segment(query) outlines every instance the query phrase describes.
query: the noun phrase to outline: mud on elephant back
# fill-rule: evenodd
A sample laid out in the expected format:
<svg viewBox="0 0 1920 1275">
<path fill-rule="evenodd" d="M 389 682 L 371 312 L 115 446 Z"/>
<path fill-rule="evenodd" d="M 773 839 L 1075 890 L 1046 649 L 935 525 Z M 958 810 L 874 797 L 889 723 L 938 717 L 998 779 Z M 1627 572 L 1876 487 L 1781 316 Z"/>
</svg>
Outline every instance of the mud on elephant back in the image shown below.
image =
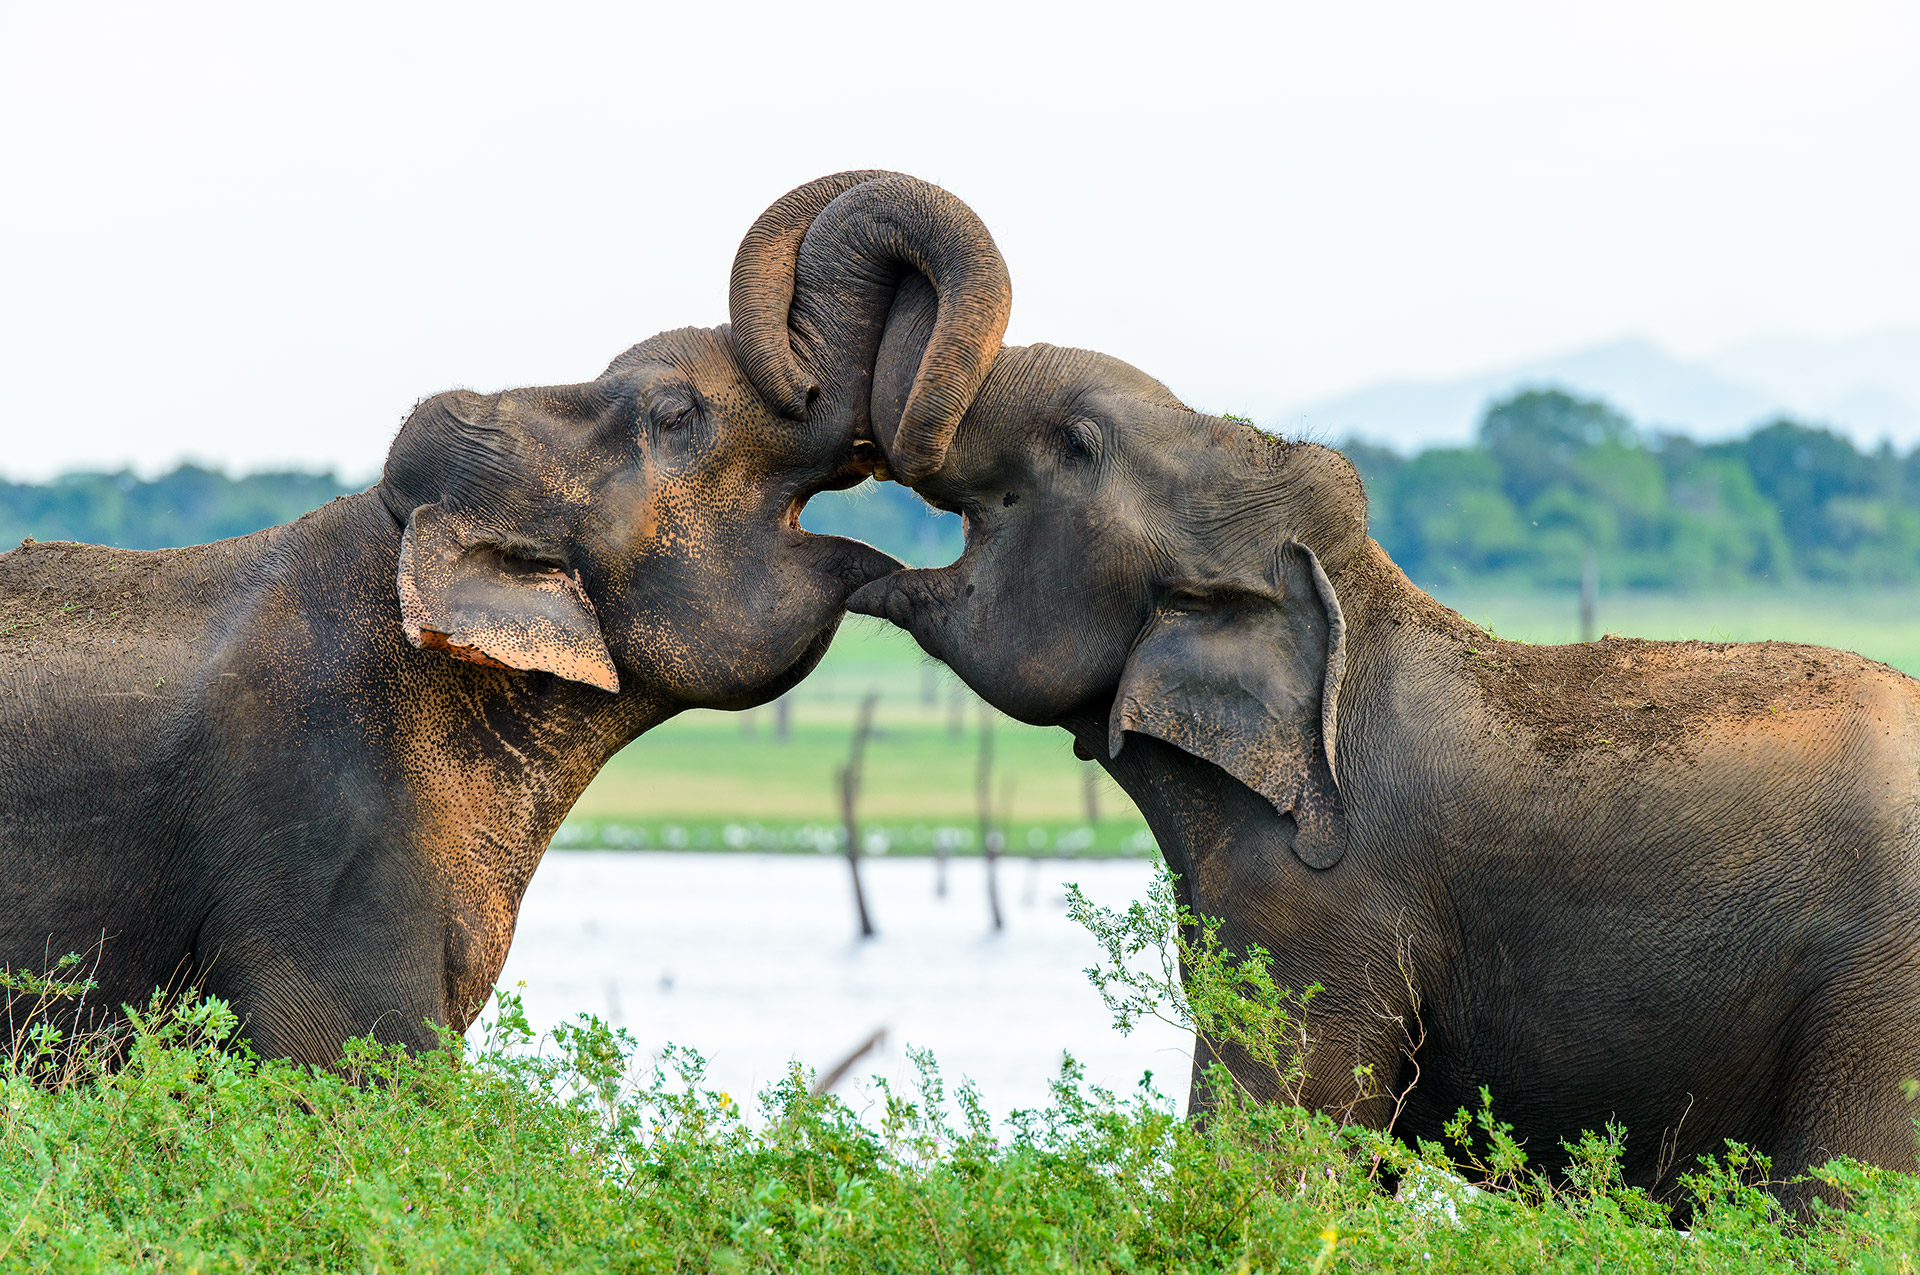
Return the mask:
<svg viewBox="0 0 1920 1275">
<path fill-rule="evenodd" d="M 229 1000 L 257 1050 L 324 1064 L 355 1034 L 431 1047 L 438 1027 L 466 1028 L 506 957 L 521 895 L 561 817 L 608 756 L 650 727 L 689 707 L 742 708 L 774 698 L 807 674 L 827 648 L 851 590 L 900 565 L 866 544 L 802 532 L 798 512 L 812 494 L 861 481 L 877 462 L 864 411 L 886 296 L 841 282 L 924 275 L 940 288 L 938 334 L 910 381 L 923 416 L 944 429 L 957 422 L 999 344 L 1011 302 L 1004 263 L 979 220 L 953 195 L 905 175 L 852 171 L 807 184 L 773 204 L 748 233 L 733 268 L 730 327 L 668 331 L 633 347 L 585 384 L 432 396 L 400 428 L 379 483 L 287 525 L 217 544 L 154 552 L 30 542 L 0 558 L 0 967 L 35 971 L 78 951 L 98 988 L 43 1010 L 82 1031 L 160 987 L 194 987 Z"/>
<path fill-rule="evenodd" d="M 1282 986 L 1324 985 L 1307 1016 L 1310 1104 L 1426 1139 L 1484 1086 L 1538 1163 L 1561 1163 L 1560 1143 L 1615 1120 L 1626 1127 L 1629 1180 L 1671 1196 L 1678 1175 L 1731 1138 L 1768 1153 L 1783 1180 L 1840 1154 L 1912 1171 L 1915 1111 L 1900 1086 L 1920 1073 L 1920 683 L 1851 653 L 1802 646 L 1621 640 L 1546 648 L 1494 640 L 1414 587 L 1367 534 L 1365 492 L 1339 453 L 1190 410 L 1150 376 L 1099 353 L 1037 345 L 1004 349 L 938 465 L 913 483 L 924 499 L 965 516 L 966 549 L 952 566 L 891 574 L 858 590 L 849 608 L 898 623 L 994 706 L 1029 723 L 1063 727 L 1139 804 L 1196 914 L 1219 919 L 1230 946 L 1262 945 Z M 920 436 L 897 413 L 929 316 L 899 306 L 876 373 L 875 432 L 889 450 Z M 1377 1078 L 1372 1093 L 1355 1093 L 1356 1066 Z M 1229 1054 L 1249 1086 L 1273 1083 Z M 1805 1182 L 1780 1191 L 1804 1203 Z"/>
</svg>

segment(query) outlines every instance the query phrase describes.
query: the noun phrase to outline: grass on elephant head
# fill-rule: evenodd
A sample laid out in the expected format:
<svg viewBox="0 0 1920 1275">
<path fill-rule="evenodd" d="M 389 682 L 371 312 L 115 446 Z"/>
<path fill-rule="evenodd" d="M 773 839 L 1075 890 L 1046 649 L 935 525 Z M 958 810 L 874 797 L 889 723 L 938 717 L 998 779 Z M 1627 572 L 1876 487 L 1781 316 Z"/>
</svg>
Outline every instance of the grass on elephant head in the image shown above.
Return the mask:
<svg viewBox="0 0 1920 1275">
<path fill-rule="evenodd" d="M 1218 1271 L 1909 1270 L 1920 1238 L 1920 1178 L 1838 1162 L 1819 1174 L 1847 1203 L 1789 1225 L 1764 1187 L 1765 1161 L 1735 1147 L 1687 1180 L 1695 1210 L 1690 1233 L 1672 1228 L 1663 1207 L 1621 1184 L 1622 1131 L 1590 1133 L 1577 1142 L 1574 1171 L 1554 1182 L 1534 1175 L 1488 1101 L 1457 1119 L 1448 1143 L 1414 1146 L 1295 1107 L 1255 1104 L 1220 1075 L 1220 1106 L 1207 1122 L 1185 1121 L 1147 1079 L 1127 1095 L 1090 1087 L 1067 1059 L 1045 1105 L 994 1128 L 971 1085 L 948 1086 L 931 1056 L 917 1055 L 919 1083 L 900 1093 L 879 1082 L 859 1105 L 817 1093 L 799 1066 L 759 1095 L 755 1109 L 706 1085 L 698 1055 L 675 1047 L 643 1060 L 631 1038 L 588 1015 L 535 1043 L 514 995 L 499 996 L 485 1044 L 414 1056 L 357 1040 L 332 1071 L 259 1059 L 233 1041 L 234 1017 L 218 1000 L 159 1003 L 127 1016 L 116 1041 L 64 1042 L 44 1031 L 0 1074 L 0 1270 Z M 1224 953 L 1204 925 L 1169 948 L 1175 893 L 1166 883 L 1126 912 L 1078 908 L 1106 952 L 1095 981 L 1120 1020 L 1167 1013 L 1223 1040 L 1264 1041 L 1262 1063 L 1297 1078 L 1300 1010 L 1312 997 L 1264 981 L 1257 953 Z"/>
</svg>

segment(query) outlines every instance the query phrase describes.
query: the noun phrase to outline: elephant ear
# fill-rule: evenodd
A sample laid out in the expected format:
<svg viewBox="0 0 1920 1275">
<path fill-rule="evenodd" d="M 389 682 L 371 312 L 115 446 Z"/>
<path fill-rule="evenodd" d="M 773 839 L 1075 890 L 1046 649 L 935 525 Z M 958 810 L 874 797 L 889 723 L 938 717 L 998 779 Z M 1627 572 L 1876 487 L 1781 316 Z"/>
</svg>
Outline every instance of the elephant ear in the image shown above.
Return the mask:
<svg viewBox="0 0 1920 1275">
<path fill-rule="evenodd" d="M 402 538 L 398 563 L 397 587 L 404 630 L 415 648 L 443 650 L 452 657 L 495 667 L 544 671 L 615 693 L 620 683 L 590 600 L 577 579 L 559 567 L 527 557 L 478 529 L 469 517 L 434 503 L 414 509 Z"/>
<path fill-rule="evenodd" d="M 1225 770 L 1296 821 L 1295 853 L 1307 866 L 1326 869 L 1343 857 L 1347 840 L 1346 814 L 1335 771 L 1338 696 L 1344 669 L 1344 622 L 1337 597 L 1311 549 L 1292 540 L 1282 546 L 1265 579 L 1251 585 L 1172 585 L 1129 657 L 1110 718 L 1110 755 L 1118 756 L 1127 730 L 1156 737 Z"/>
</svg>

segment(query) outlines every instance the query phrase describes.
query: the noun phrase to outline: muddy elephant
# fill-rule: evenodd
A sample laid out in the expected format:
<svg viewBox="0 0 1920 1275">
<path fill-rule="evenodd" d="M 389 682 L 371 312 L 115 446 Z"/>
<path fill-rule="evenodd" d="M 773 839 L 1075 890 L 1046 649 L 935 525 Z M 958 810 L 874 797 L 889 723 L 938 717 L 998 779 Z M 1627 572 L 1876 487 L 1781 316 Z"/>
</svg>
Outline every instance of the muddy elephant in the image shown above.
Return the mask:
<svg viewBox="0 0 1920 1275">
<path fill-rule="evenodd" d="M 668 331 L 631 348 L 589 383 L 488 393 L 446 392 L 421 403 L 398 432 L 378 484 L 286 525 L 211 545 L 150 553 L 31 541 L 0 558 L 0 965 L 34 970 L 72 950 L 97 982 L 79 1018 L 187 984 L 228 999 L 260 1052 L 326 1064 L 353 1035 L 432 1046 L 437 1024 L 464 1030 L 502 968 L 521 896 L 560 820 L 603 762 L 638 735 L 688 707 L 745 708 L 796 684 L 826 651 L 850 590 L 899 565 L 867 544 L 805 533 L 797 519 L 810 495 L 861 481 L 875 463 L 865 421 L 871 363 L 886 309 L 841 277 L 931 276 L 941 289 L 939 330 L 915 379 L 917 420 L 950 429 L 998 348 L 1011 300 L 1005 266 L 984 227 L 953 195 L 903 175 L 860 171 L 818 180 L 777 201 L 748 232 L 732 270 L 731 327 Z"/>
<path fill-rule="evenodd" d="M 1733 1138 L 1771 1155 L 1779 1178 L 1842 1154 L 1912 1171 L 1916 1137 L 1901 1082 L 1920 1072 L 1920 683 L 1851 653 L 1797 645 L 1607 640 L 1555 647 L 1497 640 L 1421 592 L 1368 536 L 1366 494 L 1340 453 L 1190 410 L 1150 376 L 1099 353 L 1037 345 L 1003 350 L 956 435 L 914 485 L 927 501 L 965 516 L 965 552 L 950 567 L 892 573 L 853 594 L 850 610 L 891 619 L 1001 711 L 1070 732 L 1076 753 L 1101 763 L 1141 808 L 1195 913 L 1220 919 L 1228 943 L 1263 945 L 1281 984 L 1325 987 L 1307 1012 L 1310 1105 L 1349 1110 L 1358 1065 L 1377 1079 L 1353 1118 L 1412 1137 L 1440 1139 L 1442 1121 L 1486 1088 L 1538 1164 L 1563 1163 L 1560 1141 L 1615 1120 L 1626 1127 L 1629 1180 L 1667 1194 L 1696 1158 Z M 926 321 L 908 305 L 876 373 L 875 430 L 889 450 L 918 424 L 893 424 Z"/>
</svg>

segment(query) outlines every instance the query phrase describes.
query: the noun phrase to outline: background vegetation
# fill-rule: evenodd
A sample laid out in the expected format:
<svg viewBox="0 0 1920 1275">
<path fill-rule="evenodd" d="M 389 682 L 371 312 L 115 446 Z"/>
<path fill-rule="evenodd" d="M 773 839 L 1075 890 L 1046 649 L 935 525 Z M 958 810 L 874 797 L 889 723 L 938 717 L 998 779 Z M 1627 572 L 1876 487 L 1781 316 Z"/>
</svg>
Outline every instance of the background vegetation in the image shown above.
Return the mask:
<svg viewBox="0 0 1920 1275">
<path fill-rule="evenodd" d="M 74 540 L 139 550 L 204 543 L 287 522 L 352 489 L 330 473 L 260 473 L 237 479 L 196 465 L 183 464 L 171 473 L 148 481 L 130 473 L 69 473 L 44 484 L 0 483 L 0 546 L 10 548 L 22 538 Z"/>
<path fill-rule="evenodd" d="M 1429 449 L 1411 457 L 1357 440 L 1343 445 L 1369 486 L 1372 532 L 1417 583 L 1440 591 L 1467 583 L 1511 590 L 1576 585 L 1585 550 L 1596 552 L 1605 587 L 1641 590 L 1920 582 L 1920 447 L 1902 456 L 1886 445 L 1867 453 L 1830 429 L 1782 418 L 1767 422 L 1739 439 L 1703 444 L 1680 432 L 1642 429 L 1604 402 L 1536 388 L 1490 405 L 1470 446 Z M 352 488 L 331 474 L 267 473 L 235 479 L 191 464 L 149 481 L 128 473 L 76 473 L 42 484 L 0 483 L 0 545 L 27 536 L 151 548 L 204 542 L 284 522 Z M 871 484 L 814 499 L 805 514 L 810 530 L 859 536 L 918 566 L 949 561 L 961 550 L 958 519 L 926 507 L 897 484 Z"/>
<path fill-rule="evenodd" d="M 1579 580 L 1583 551 L 1595 550 L 1606 583 L 1638 589 L 1691 589 L 1804 582 L 1902 584 L 1920 580 L 1920 448 L 1901 457 L 1887 444 L 1868 454 L 1835 432 L 1783 418 L 1768 422 L 1740 439 L 1704 445 L 1679 432 L 1642 431 L 1605 403 L 1550 389 L 1525 391 L 1488 407 L 1472 446 L 1431 449 L 1409 458 L 1380 447 L 1350 442 L 1345 448 L 1368 482 L 1372 533 L 1411 577 L 1429 588 L 1472 579 L 1512 587 L 1572 585 Z"/>
<path fill-rule="evenodd" d="M 1738 440 L 1704 445 L 1679 434 L 1643 431 L 1602 402 L 1536 389 L 1490 405 L 1473 446 L 1429 450 L 1411 457 L 1356 442 L 1346 445 L 1369 484 L 1373 532 L 1415 580 L 1464 614 L 1508 637 L 1545 643 L 1578 639 L 1576 589 L 1584 551 L 1595 551 L 1600 575 L 1600 628 L 1657 638 L 1783 639 L 1846 647 L 1920 674 L 1920 531 L 1920 453 L 1862 452 L 1836 433 L 1777 420 Z M 992 712 L 891 627 L 855 618 L 847 623 L 821 668 L 782 703 L 743 714 L 688 713 L 641 739 L 611 761 L 578 805 L 557 843 L 576 847 L 818 850 L 838 833 L 837 775 L 857 705 L 869 692 L 881 694 L 862 805 L 863 835 L 873 853 L 978 852 L 982 730 L 991 731 L 994 768 L 988 793 L 1011 854 L 1147 854 L 1152 843 L 1134 806 L 1097 768 L 1074 759 L 1063 733 L 1029 729 Z M 0 540 L 71 538 L 138 548 L 196 543 L 286 521 L 351 488 L 330 474 L 279 473 L 233 478 L 189 464 L 150 482 L 129 474 L 72 474 L 45 484 L 0 484 Z M 961 551 L 958 523 L 894 484 L 871 484 L 815 498 L 804 513 L 810 530 L 858 536 L 918 565 L 949 561 Z"/>
</svg>

